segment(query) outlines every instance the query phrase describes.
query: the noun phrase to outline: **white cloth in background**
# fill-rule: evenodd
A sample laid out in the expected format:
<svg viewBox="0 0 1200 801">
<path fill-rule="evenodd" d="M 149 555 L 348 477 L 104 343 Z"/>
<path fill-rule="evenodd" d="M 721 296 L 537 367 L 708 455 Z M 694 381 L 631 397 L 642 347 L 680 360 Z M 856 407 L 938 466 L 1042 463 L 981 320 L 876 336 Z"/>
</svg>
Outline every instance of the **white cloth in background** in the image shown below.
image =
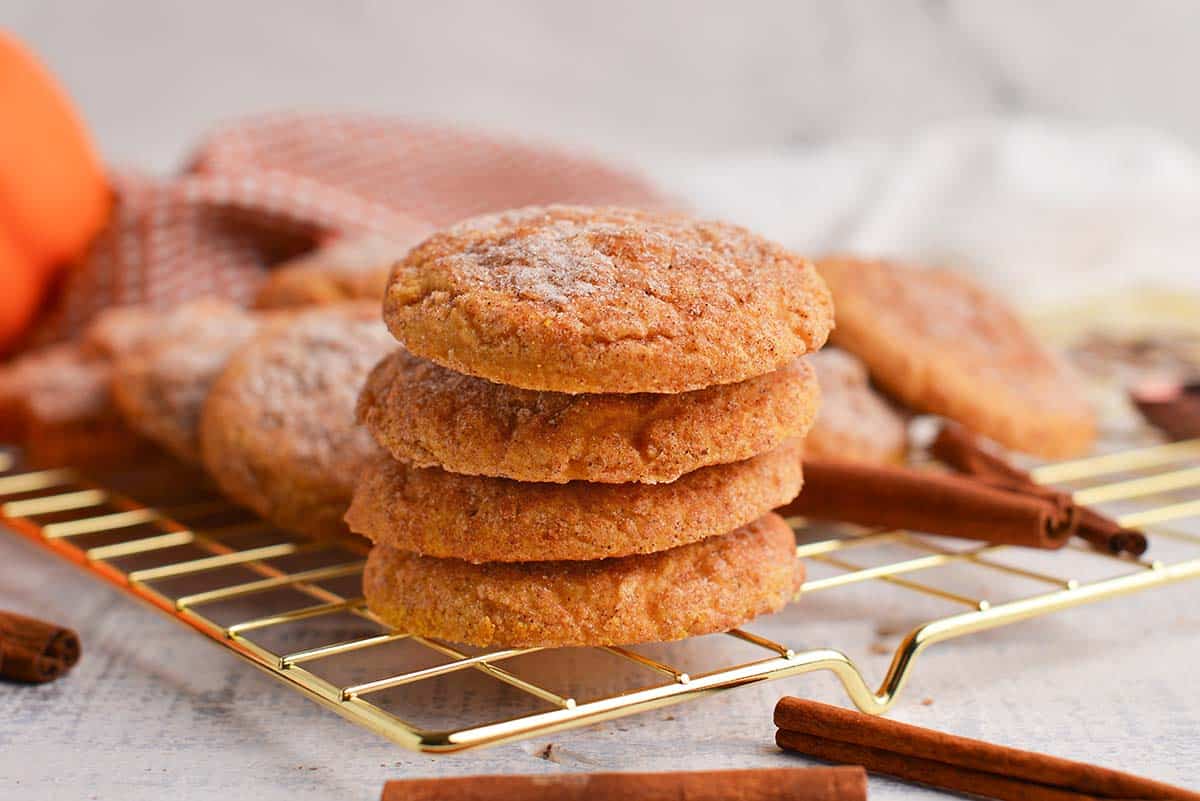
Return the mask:
<svg viewBox="0 0 1200 801">
<path fill-rule="evenodd" d="M 1200 290 L 1200 159 L 1190 149 L 1154 132 L 1130 128 L 1090 129 L 1032 121 L 963 123 L 934 129 L 903 142 L 848 142 L 771 155 L 756 154 L 704 161 L 648 164 L 644 167 L 667 188 L 690 202 L 699 214 L 738 221 L 807 254 L 841 251 L 902 258 L 962 268 L 1029 309 L 1141 287 Z"/>
</svg>

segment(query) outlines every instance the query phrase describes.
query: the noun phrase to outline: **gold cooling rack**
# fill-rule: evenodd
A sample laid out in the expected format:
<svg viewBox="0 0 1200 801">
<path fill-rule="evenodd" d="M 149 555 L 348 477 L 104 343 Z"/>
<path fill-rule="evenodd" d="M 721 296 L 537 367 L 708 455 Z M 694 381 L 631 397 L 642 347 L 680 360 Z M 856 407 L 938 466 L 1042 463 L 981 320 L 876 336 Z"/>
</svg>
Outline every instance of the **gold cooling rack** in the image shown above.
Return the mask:
<svg viewBox="0 0 1200 801">
<path fill-rule="evenodd" d="M 723 660 L 735 644 L 742 656 L 690 671 L 675 665 L 671 648 L 538 649 L 473 650 L 395 631 L 365 609 L 358 585 L 365 550 L 357 542 L 317 543 L 293 537 L 232 508 L 214 493 L 197 494 L 197 479 L 180 480 L 157 471 L 94 482 L 72 468 L 20 472 L 14 457 L 0 450 L 0 522 L 222 644 L 270 675 L 347 718 L 410 749 L 445 753 L 610 719 L 751 683 L 822 670 L 832 671 L 860 710 L 881 714 L 895 701 L 923 648 L 943 641 L 1200 575 L 1200 537 L 1165 525 L 1200 515 L 1200 439 L 1047 466 L 1036 470 L 1038 480 L 1072 488 L 1083 503 L 1108 505 L 1126 525 L 1143 527 L 1152 534 L 1152 560 L 1110 556 L 1078 547 L 1079 554 L 1037 552 L 894 531 L 816 531 L 797 521 L 798 551 L 810 567 L 804 602 L 839 609 L 835 593 L 864 587 L 898 593 L 910 613 L 933 600 L 952 609 L 911 628 L 900 643 L 879 689 L 871 690 L 856 664 L 837 649 L 799 650 L 741 629 L 680 645 Z M 998 576 L 1019 580 L 1027 590 L 1004 599 L 991 594 Z M 1099 565 L 1099 578 L 1073 572 L 1084 563 Z M 460 717 L 449 722 L 437 716 L 450 708 Z M 965 573 L 947 583 L 946 571 Z"/>
</svg>

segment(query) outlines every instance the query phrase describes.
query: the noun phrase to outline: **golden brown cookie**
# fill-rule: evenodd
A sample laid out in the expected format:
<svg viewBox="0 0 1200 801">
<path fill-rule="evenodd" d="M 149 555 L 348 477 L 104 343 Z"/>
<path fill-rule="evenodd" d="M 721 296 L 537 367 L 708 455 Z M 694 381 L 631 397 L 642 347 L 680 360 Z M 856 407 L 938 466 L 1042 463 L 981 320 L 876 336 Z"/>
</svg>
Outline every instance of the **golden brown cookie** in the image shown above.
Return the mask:
<svg viewBox="0 0 1200 801">
<path fill-rule="evenodd" d="M 944 270 L 904 266 L 886 262 L 831 257 L 818 265 L 834 294 L 838 325 L 833 342 L 863 360 L 875 381 L 890 394 L 916 410 L 944 415 L 1009 447 L 1050 458 L 1067 457 L 1086 452 L 1095 439 L 1095 419 L 1082 387 L 1068 367 L 1037 342 L 1007 305 L 960 274 Z"/>
<path fill-rule="evenodd" d="M 457 373 L 400 349 L 375 367 L 359 398 L 358 415 L 379 442 L 397 458 L 420 467 L 439 467 L 458 473 L 504 477 L 526 482 L 669 482 L 700 467 L 743 460 L 772 449 L 786 439 L 806 433 L 816 413 L 819 395 L 812 369 L 799 359 L 773 372 L 741 382 L 677 394 L 572 394 L 524 390 Z"/>
<path fill-rule="evenodd" d="M 199 463 L 199 425 L 201 410 L 213 383 L 233 352 L 247 342 L 259 327 L 259 318 L 232 304 L 218 304 L 205 301 L 199 307 L 186 305 L 174 313 L 152 314 L 147 320 L 161 323 L 147 325 L 140 342 L 130 336 L 115 356 L 112 387 L 113 400 L 129 426 L 142 435 L 162 446 L 182 461 L 193 464 Z"/>
<path fill-rule="evenodd" d="M 541 647 L 614 645 L 676 640 L 735 628 L 756 616 L 780 610 L 796 595 L 803 578 L 803 564 L 796 558 L 793 532 L 778 515 L 769 514 L 732 532 L 661 552 L 586 562 L 538 562 L 474 565 L 460 560 L 425 557 L 382 546 L 373 547 L 364 573 L 364 593 L 371 611 L 403 632 L 487 647 Z"/>
<path fill-rule="evenodd" d="M 795 498 L 802 484 L 802 447 L 795 439 L 765 454 L 741 462 L 702 468 L 667 484 L 524 483 L 500 478 L 461 475 L 434 468 L 414 468 L 382 454 L 369 462 L 361 477 L 346 519 L 352 530 L 384 545 L 423 554 L 475 562 L 597 559 L 662 550 L 727 532 Z"/>
<path fill-rule="evenodd" d="M 610 208 L 553 206 L 528 208 L 470 219 L 433 236 L 412 250 L 393 272 L 384 303 L 384 317 L 393 333 L 410 351 L 457 371 L 528 389 L 576 393 L 674 393 L 740 381 L 778 369 L 796 357 L 821 347 L 832 325 L 832 308 L 826 287 L 807 261 L 739 227 L 666 214 Z"/>
<path fill-rule="evenodd" d="M 383 298 L 392 266 L 405 255 L 408 249 L 428 235 L 431 229 L 415 221 L 411 231 L 399 231 L 388 234 L 369 234 L 337 240 L 303 256 L 273 268 L 257 293 L 254 305 L 259 308 L 274 308 L 321 305 L 364 299 L 377 301 Z"/>
<path fill-rule="evenodd" d="M 228 496 L 282 527 L 319 536 L 344 534 L 343 517 L 362 463 L 377 449 L 367 432 L 354 422 L 356 393 L 373 365 L 396 346 L 379 320 L 376 304 L 351 304 L 298 313 L 273 322 L 231 358 L 213 386 L 203 410 L 200 435 L 203 461 L 218 485 Z"/>
<path fill-rule="evenodd" d="M 870 386 L 868 373 L 861 361 L 843 350 L 828 347 L 805 358 L 815 369 L 821 392 L 821 406 L 816 420 L 805 439 L 805 458 L 850 460 L 877 463 L 899 462 L 904 460 L 907 449 L 907 423 L 894 407 Z"/>
</svg>

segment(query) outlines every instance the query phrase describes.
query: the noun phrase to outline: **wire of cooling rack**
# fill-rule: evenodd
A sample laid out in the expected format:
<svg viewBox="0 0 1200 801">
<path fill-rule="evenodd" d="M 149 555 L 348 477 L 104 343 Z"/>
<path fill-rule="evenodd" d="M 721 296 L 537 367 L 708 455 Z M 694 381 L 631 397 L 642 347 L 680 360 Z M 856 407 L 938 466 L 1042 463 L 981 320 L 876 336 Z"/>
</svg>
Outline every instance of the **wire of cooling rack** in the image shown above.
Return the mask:
<svg viewBox="0 0 1200 801">
<path fill-rule="evenodd" d="M 589 649 L 661 678 L 584 700 L 543 685 L 512 664 L 540 651 L 534 647 L 472 653 L 447 643 L 394 630 L 371 614 L 357 590 L 366 547 L 358 541 L 311 542 L 239 513 L 215 495 L 201 493 L 181 503 L 146 505 L 67 468 L 19 472 L 12 455 L 0 450 L 0 522 L 222 644 L 272 676 L 358 724 L 413 750 L 446 752 L 502 742 L 610 719 L 753 683 L 825 669 L 834 673 L 857 708 L 875 714 L 888 710 L 910 677 L 916 657 L 932 644 L 1101 600 L 1200 576 L 1200 537 L 1170 528 L 1150 528 L 1153 534 L 1192 549 L 1186 557 L 1170 562 L 1111 555 L 1081 547 L 1076 549 L 1116 568 L 1116 574 L 1088 582 L 1060 573 L 1055 553 L 1040 553 L 1036 569 L 1004 561 L 1011 547 L 973 544 L 955 549 L 945 540 L 902 531 L 842 530 L 814 542 L 803 521 L 793 521 L 801 538 L 797 555 L 834 572 L 805 582 L 801 597 L 874 581 L 963 608 L 915 627 L 903 638 L 878 689 L 871 689 L 857 665 L 837 649 L 800 650 L 738 628 L 724 635 L 750 647 L 759 658 L 693 674 L 632 648 Z M 1124 503 L 1118 519 L 1127 526 L 1152 527 L 1200 515 L 1200 439 L 1045 466 L 1034 471 L 1037 480 L 1071 488 L 1081 503 Z M 404 709 L 381 700 L 389 692 L 475 673 L 537 703 L 538 709 L 449 727 L 420 726 L 406 719 Z M 922 580 L 923 572 L 947 566 L 966 566 L 1029 581 L 1045 590 L 998 603 Z M 269 642 L 265 635 L 296 623 L 308 630 L 333 616 L 348 617 L 358 626 L 350 636 L 292 649 Z M 345 682 L 323 667 L 339 657 L 380 654 L 369 663 L 376 674 Z M 398 644 L 416 646 L 427 658 L 422 666 L 393 672 L 382 649 Z M 870 566 L 857 558 L 876 545 L 902 549 L 910 555 Z M 250 603 L 252 611 L 226 620 L 212 610 L 231 602 Z M 254 602 L 281 591 L 289 592 L 290 603 L 253 607 Z"/>
</svg>

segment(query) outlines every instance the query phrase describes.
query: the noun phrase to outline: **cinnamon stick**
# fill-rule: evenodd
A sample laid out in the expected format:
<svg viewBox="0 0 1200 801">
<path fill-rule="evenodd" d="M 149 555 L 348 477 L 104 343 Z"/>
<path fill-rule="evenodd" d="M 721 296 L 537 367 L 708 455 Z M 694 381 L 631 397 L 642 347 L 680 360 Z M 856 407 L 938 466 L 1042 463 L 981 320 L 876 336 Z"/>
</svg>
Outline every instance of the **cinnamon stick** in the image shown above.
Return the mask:
<svg viewBox="0 0 1200 801">
<path fill-rule="evenodd" d="M 867 794 L 866 773 L 861 767 L 817 767 L 657 773 L 576 773 L 541 775 L 508 775 L 396 780 L 385 783 L 380 801 L 603 801 L 607 799 L 637 801 L 724 801 L 729 798 L 749 801 L 865 801 Z"/>
<path fill-rule="evenodd" d="M 886 526 L 997 543 L 1049 549 L 1063 547 L 1077 526 L 1071 504 L 1056 498 L 1012 492 L 963 477 L 897 467 L 828 460 L 804 460 L 804 489 L 794 501 L 782 508 L 780 513 L 873 526 Z"/>
<path fill-rule="evenodd" d="M 930 448 L 930 453 L 944 464 L 989 486 L 1018 493 L 1038 496 L 1059 504 L 1073 506 L 1077 521 L 1076 534 L 1098 548 L 1114 554 L 1125 552 L 1140 555 L 1146 552 L 1148 545 L 1145 535 L 1140 531 L 1123 527 L 1115 521 L 1088 507 L 1075 506 L 1070 494 L 1039 484 L 1031 476 L 985 448 L 976 436 L 962 426 L 952 423 L 945 423 Z"/>
<path fill-rule="evenodd" d="M 798 698 L 784 697 L 775 708 L 778 746 L 830 761 L 863 765 L 867 770 L 954 791 L 1009 801 L 1083 801 L 1087 799 L 1161 799 L 1165 801 L 1200 801 L 1198 793 L 1106 768 L 975 740 Z"/>
<path fill-rule="evenodd" d="M 0 612 L 0 678 L 27 683 L 43 683 L 56 679 L 68 671 L 78 662 L 81 652 L 78 636 L 74 631 L 46 622 L 7 612 Z"/>
</svg>

